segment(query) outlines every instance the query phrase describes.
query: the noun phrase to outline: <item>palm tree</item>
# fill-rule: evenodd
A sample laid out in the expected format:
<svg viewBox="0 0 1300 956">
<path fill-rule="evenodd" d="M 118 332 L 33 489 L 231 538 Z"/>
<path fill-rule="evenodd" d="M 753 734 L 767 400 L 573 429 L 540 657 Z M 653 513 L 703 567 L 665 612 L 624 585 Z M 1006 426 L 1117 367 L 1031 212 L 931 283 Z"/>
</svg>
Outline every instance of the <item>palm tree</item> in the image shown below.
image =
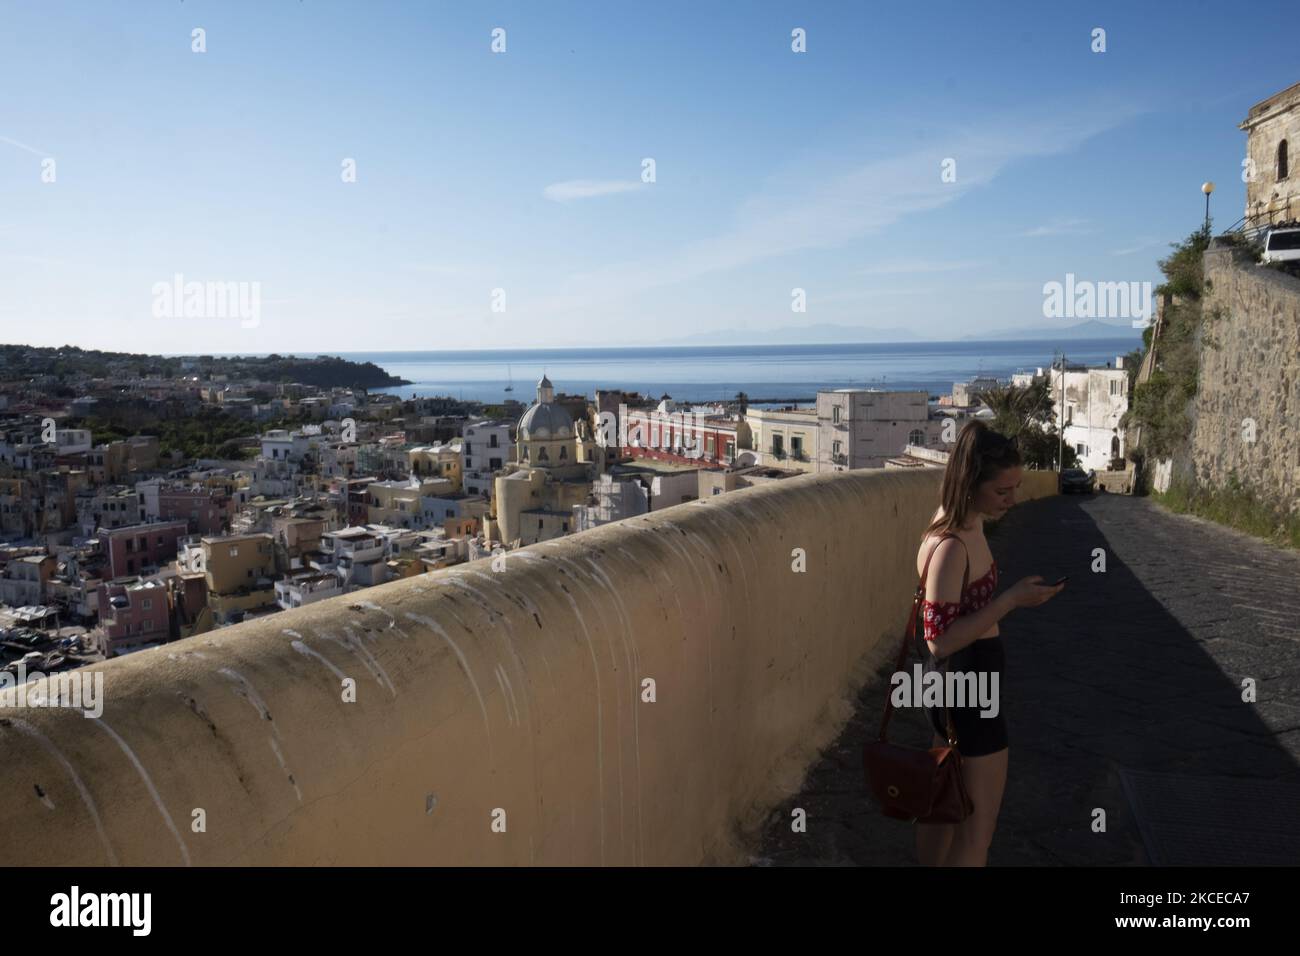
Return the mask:
<svg viewBox="0 0 1300 956">
<path fill-rule="evenodd" d="M 989 388 L 981 393 L 980 399 L 994 414 L 993 429 L 1008 437 L 1015 438 L 1026 465 L 1046 469 L 1056 466 L 1059 439 L 1055 426 L 1053 412 L 1054 404 L 1047 379 L 1039 379 L 1024 387 L 1011 385 Z M 1066 460 L 1061 467 L 1071 467 L 1077 460 L 1077 454 L 1066 445 L 1064 452 Z"/>
</svg>

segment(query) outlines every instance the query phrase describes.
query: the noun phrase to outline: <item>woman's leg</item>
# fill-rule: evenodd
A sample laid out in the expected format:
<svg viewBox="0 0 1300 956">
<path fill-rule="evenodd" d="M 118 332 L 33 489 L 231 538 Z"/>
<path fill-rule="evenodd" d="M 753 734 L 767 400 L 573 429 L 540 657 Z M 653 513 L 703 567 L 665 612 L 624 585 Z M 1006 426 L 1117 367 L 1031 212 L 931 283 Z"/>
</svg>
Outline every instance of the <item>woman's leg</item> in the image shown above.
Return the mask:
<svg viewBox="0 0 1300 956">
<path fill-rule="evenodd" d="M 992 754 L 974 757 L 962 756 L 963 778 L 973 805 L 973 813 L 957 825 L 951 849 L 946 857 L 945 866 L 986 866 L 987 854 L 994 833 L 1006 782 L 1009 750 L 1005 748 Z"/>
<path fill-rule="evenodd" d="M 950 851 L 958 825 L 953 823 L 943 824 L 929 824 L 915 823 L 918 863 L 923 866 L 943 866 Z M 933 737 L 932 746 L 937 747 L 945 746 L 948 741 L 937 733 Z"/>
</svg>

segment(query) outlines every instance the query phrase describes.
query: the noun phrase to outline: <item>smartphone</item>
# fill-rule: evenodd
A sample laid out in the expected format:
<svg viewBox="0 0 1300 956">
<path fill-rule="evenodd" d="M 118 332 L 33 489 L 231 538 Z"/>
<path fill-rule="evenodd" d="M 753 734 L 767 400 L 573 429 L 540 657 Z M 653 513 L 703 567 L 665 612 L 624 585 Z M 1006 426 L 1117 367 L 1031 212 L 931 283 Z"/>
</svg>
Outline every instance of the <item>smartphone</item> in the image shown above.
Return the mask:
<svg viewBox="0 0 1300 956">
<path fill-rule="evenodd" d="M 1050 586 L 1054 587 L 1058 586 L 1062 584 L 1068 580 L 1068 574 L 1067 576 L 1063 576 L 1052 584 Z"/>
</svg>

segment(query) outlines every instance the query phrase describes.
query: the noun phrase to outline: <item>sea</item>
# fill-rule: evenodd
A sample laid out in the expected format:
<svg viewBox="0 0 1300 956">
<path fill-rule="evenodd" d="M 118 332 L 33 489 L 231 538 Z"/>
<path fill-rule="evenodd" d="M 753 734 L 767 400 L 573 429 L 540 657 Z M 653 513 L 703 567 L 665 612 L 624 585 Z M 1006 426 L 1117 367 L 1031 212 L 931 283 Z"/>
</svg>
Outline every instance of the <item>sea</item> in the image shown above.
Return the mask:
<svg viewBox="0 0 1300 956">
<path fill-rule="evenodd" d="M 656 398 L 666 394 L 679 401 L 704 403 L 731 399 L 743 390 L 754 405 L 814 401 L 817 390 L 852 387 L 897 390 L 925 390 L 933 396 L 950 393 L 954 383 L 984 375 L 1006 380 L 1014 374 L 1051 366 L 1056 343 L 1040 340 L 965 341 L 943 342 L 615 348 L 525 349 L 407 352 L 345 352 L 341 357 L 374 364 L 414 384 L 378 390 L 402 396 L 443 396 L 494 403 L 510 397 L 527 404 L 535 400 L 536 384 L 545 373 L 558 393 L 593 395 L 596 389 L 621 389 Z M 1140 346 L 1139 336 L 1120 338 L 1081 339 L 1064 345 L 1069 364 L 1103 365 Z"/>
</svg>

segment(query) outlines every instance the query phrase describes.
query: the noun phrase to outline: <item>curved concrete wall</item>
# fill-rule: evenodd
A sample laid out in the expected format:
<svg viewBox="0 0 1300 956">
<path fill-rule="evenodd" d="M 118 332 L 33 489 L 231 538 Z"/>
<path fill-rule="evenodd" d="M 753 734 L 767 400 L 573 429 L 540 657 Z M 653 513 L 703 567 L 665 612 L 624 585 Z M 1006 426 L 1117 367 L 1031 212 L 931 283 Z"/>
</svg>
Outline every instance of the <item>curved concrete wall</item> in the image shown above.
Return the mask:
<svg viewBox="0 0 1300 956">
<path fill-rule="evenodd" d="M 20 864 L 682 864 L 737 861 L 735 834 L 783 796 L 849 713 L 847 698 L 894 645 L 914 586 L 915 544 L 937 501 L 940 472 L 881 470 L 801 477 L 698 501 L 508 554 L 497 572 L 490 559 L 381 586 L 97 665 L 104 675 L 106 704 L 100 720 L 67 709 L 0 709 L 0 748 L 6 772 L 0 790 L 0 863 Z M 1025 497 L 1054 492 L 1054 475 L 1026 474 Z M 355 680 L 355 702 L 344 701 L 344 679 Z M 803 549 L 806 570 L 795 571 L 795 548 Z"/>
</svg>

